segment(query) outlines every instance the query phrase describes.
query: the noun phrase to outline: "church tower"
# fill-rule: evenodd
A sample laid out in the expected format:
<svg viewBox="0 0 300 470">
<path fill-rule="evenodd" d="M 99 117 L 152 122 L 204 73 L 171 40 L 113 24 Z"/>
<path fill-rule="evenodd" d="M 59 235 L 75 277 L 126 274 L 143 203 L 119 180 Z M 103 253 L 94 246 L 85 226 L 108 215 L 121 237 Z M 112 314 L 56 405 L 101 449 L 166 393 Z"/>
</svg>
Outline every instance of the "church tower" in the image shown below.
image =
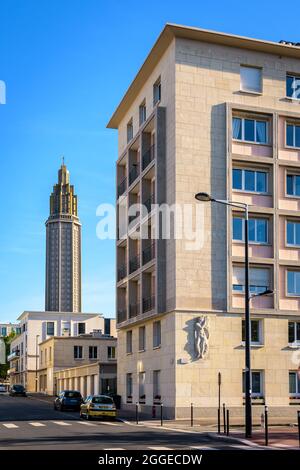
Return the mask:
<svg viewBox="0 0 300 470">
<path fill-rule="evenodd" d="M 52 194 L 50 196 L 50 215 L 46 222 L 46 284 L 45 307 L 45 311 L 76 312 L 81 312 L 81 226 L 77 212 L 77 197 L 74 193 L 74 188 L 70 183 L 70 179 L 69 172 L 63 162 L 58 172 L 58 183 L 54 185 Z"/>
</svg>

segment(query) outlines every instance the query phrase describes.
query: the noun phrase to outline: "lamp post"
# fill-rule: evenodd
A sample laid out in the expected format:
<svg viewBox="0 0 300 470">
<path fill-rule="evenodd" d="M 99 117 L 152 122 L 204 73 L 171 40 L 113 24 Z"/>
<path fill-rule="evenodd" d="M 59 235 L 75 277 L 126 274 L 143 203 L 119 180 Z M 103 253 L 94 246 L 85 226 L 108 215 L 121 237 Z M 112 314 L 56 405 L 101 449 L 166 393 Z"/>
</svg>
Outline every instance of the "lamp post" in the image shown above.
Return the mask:
<svg viewBox="0 0 300 470">
<path fill-rule="evenodd" d="M 35 353 L 36 357 L 36 363 L 35 380 L 35 392 L 39 391 L 38 390 L 38 341 L 39 335 L 36 335 Z"/>
<path fill-rule="evenodd" d="M 213 202 L 237 208 L 244 211 L 244 221 L 245 257 L 245 434 L 246 438 L 252 437 L 252 414 L 251 391 L 251 328 L 250 305 L 250 299 L 254 297 L 271 294 L 274 291 L 267 290 L 259 294 L 250 296 L 249 279 L 249 250 L 248 227 L 249 216 L 248 212 L 249 205 L 245 203 L 232 201 L 215 199 L 208 194 L 203 192 L 200 192 L 195 195 L 196 200 L 204 202 Z"/>
</svg>

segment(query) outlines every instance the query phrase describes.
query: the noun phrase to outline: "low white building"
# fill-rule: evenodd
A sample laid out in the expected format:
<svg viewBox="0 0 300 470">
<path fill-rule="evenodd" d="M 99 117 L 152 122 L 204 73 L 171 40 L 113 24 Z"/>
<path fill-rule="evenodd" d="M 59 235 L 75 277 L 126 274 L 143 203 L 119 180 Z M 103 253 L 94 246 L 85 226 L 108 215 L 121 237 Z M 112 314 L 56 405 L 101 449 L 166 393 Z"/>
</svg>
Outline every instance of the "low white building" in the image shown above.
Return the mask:
<svg viewBox="0 0 300 470">
<path fill-rule="evenodd" d="M 11 352 L 8 358 L 10 365 L 9 371 L 11 384 L 20 383 L 24 385 L 29 392 L 37 391 L 37 372 L 40 366 L 39 361 L 39 344 L 54 336 L 76 336 L 93 333 L 95 331 L 100 331 L 106 334 L 116 336 L 115 320 L 104 318 L 102 314 L 92 313 L 85 313 L 29 311 L 24 311 L 18 319 L 19 323 L 20 333 L 11 343 Z"/>
</svg>

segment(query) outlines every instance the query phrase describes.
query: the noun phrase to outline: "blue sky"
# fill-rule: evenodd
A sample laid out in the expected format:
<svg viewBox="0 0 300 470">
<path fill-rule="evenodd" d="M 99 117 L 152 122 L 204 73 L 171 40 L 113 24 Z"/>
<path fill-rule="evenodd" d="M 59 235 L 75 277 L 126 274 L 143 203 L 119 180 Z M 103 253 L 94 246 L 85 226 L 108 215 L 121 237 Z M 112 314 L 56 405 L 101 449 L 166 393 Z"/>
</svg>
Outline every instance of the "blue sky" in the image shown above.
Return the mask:
<svg viewBox="0 0 300 470">
<path fill-rule="evenodd" d="M 227 1 L 204 2 L 200 0 L 154 0 L 146 3 L 141 1 L 63 0 L 2 0 L 0 7 L 0 79 L 5 81 L 7 89 L 7 104 L 0 106 L 0 200 L 1 218 L 0 241 L 0 321 L 13 321 L 24 309 L 44 309 L 45 237 L 44 223 L 48 215 L 49 195 L 56 178 L 61 155 L 64 154 L 79 200 L 79 213 L 82 224 L 83 238 L 82 245 L 83 311 L 101 312 L 108 316 L 114 316 L 114 276 L 115 268 L 114 241 L 100 240 L 96 238 L 96 209 L 99 203 L 114 203 L 115 162 L 117 154 L 117 132 L 106 128 L 106 123 L 158 35 L 166 22 L 172 22 L 264 39 L 300 41 L 298 7 L 284 8 L 281 2 L 255 0 L 251 2 Z"/>
</svg>

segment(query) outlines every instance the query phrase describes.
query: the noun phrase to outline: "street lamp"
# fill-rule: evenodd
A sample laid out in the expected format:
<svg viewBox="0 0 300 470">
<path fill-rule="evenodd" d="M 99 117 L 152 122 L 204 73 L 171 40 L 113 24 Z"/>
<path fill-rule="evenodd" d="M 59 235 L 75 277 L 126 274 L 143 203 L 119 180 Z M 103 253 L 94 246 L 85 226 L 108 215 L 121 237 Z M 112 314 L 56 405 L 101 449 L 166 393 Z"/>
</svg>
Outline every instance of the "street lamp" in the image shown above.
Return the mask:
<svg viewBox="0 0 300 470">
<path fill-rule="evenodd" d="M 34 349 L 36 349 L 35 354 L 36 352 L 36 363 L 35 380 L 35 391 L 37 394 L 38 388 L 38 341 L 39 335 L 36 335 L 36 345 L 35 343 L 36 348 Z"/>
<path fill-rule="evenodd" d="M 250 306 L 250 298 L 271 294 L 274 292 L 269 289 L 259 294 L 250 295 L 249 280 L 249 251 L 248 228 L 248 224 L 249 218 L 248 213 L 249 205 L 245 203 L 225 200 L 216 199 L 210 196 L 208 193 L 200 192 L 195 195 L 196 200 L 204 202 L 214 202 L 237 208 L 244 211 L 244 218 L 245 222 L 244 227 L 245 249 L 245 436 L 248 438 L 252 437 L 252 414 L 251 391 L 251 329 Z"/>
</svg>

